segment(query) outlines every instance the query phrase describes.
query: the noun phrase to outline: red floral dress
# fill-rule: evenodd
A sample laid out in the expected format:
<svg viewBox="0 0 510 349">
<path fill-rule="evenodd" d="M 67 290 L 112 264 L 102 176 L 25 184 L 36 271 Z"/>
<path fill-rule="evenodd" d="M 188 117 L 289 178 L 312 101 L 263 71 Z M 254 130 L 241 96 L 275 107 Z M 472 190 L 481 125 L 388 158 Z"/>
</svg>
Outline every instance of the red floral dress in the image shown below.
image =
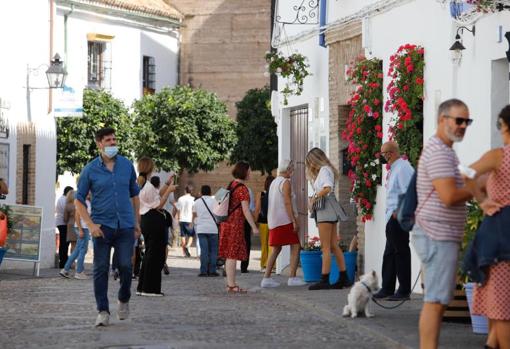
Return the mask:
<svg viewBox="0 0 510 349">
<path fill-rule="evenodd" d="M 243 201 L 249 201 L 249 191 L 245 185 L 241 185 L 235 190 L 230 198 L 230 209 L 237 207 L 229 216 L 227 220 L 220 224 L 219 257 L 229 259 L 242 260 L 246 260 L 248 257 L 246 249 L 246 244 L 244 236 L 244 226 L 245 218 L 240 203 Z M 235 181 L 231 184 L 231 188 L 235 188 L 240 182 Z"/>
</svg>

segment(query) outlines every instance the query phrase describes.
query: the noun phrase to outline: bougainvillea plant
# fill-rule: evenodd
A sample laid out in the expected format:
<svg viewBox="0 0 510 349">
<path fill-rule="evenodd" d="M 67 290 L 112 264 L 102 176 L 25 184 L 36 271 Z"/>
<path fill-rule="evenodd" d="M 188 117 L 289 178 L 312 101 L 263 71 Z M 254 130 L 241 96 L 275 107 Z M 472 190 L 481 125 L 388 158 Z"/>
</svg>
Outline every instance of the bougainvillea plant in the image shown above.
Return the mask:
<svg viewBox="0 0 510 349">
<path fill-rule="evenodd" d="M 348 142 L 348 158 L 352 167 L 349 173 L 352 185 L 352 196 L 355 201 L 360 212 L 363 223 L 372 218 L 373 210 L 376 201 L 377 185 L 381 183 L 381 174 L 382 170 L 379 158 L 383 135 L 382 126 L 382 106 L 383 90 L 382 86 L 383 80 L 382 61 L 377 59 L 367 59 L 360 56 L 357 61 L 352 63 L 347 71 L 348 79 L 355 87 L 348 102 L 350 110 L 345 129 L 342 133 L 342 138 Z"/>
<path fill-rule="evenodd" d="M 281 52 L 266 52 L 265 58 L 267 63 L 267 67 L 270 73 L 276 74 L 287 79 L 285 86 L 281 91 L 284 97 L 284 105 L 288 105 L 288 97 L 291 95 L 302 95 L 304 78 L 312 74 L 308 71 L 309 65 L 307 62 L 307 58 L 301 54 L 294 53 L 286 58 Z"/>
<path fill-rule="evenodd" d="M 415 166 L 421 152 L 423 141 L 423 87 L 424 81 L 423 77 L 424 69 L 424 48 L 411 44 L 407 44 L 400 47 L 394 55 L 390 56 L 390 61 L 388 75 L 391 79 L 387 87 L 388 96 L 385 106 L 385 111 L 390 112 L 394 114 L 392 126 L 389 129 L 390 139 L 395 140 L 399 145 L 402 154 Z"/>
<path fill-rule="evenodd" d="M 467 3 L 470 4 L 474 5 L 476 9 L 476 11 L 486 13 L 494 11 L 495 10 L 497 1 L 491 0 L 467 0 Z"/>
</svg>

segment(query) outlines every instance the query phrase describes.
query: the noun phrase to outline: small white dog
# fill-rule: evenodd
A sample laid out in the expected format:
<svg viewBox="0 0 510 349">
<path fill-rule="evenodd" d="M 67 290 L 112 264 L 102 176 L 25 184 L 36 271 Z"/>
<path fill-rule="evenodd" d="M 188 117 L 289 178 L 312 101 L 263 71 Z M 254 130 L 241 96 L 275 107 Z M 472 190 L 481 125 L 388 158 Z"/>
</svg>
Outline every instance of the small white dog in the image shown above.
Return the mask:
<svg viewBox="0 0 510 349">
<path fill-rule="evenodd" d="M 344 306 L 343 313 L 344 317 L 350 316 L 352 318 L 356 318 L 360 311 L 364 310 L 365 316 L 368 318 L 375 316 L 368 311 L 369 302 L 372 296 L 372 293 L 376 291 L 378 287 L 378 279 L 375 271 L 370 272 L 361 276 L 360 281 L 356 282 L 349 292 L 348 297 L 348 304 Z"/>
</svg>

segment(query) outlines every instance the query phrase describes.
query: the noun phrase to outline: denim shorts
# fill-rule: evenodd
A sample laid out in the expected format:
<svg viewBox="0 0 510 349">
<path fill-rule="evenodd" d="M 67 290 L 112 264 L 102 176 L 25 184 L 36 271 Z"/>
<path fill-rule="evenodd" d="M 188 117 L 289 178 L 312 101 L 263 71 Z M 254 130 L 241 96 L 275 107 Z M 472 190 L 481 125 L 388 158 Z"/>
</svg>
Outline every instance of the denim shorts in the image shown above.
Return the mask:
<svg viewBox="0 0 510 349">
<path fill-rule="evenodd" d="M 424 302 L 429 303 L 438 303 L 446 305 L 452 300 L 456 282 L 459 246 L 459 242 L 453 241 L 444 241 L 434 240 L 429 237 L 421 227 L 414 225 L 411 240 L 415 250 L 422 264 L 422 270 L 424 274 Z"/>
</svg>

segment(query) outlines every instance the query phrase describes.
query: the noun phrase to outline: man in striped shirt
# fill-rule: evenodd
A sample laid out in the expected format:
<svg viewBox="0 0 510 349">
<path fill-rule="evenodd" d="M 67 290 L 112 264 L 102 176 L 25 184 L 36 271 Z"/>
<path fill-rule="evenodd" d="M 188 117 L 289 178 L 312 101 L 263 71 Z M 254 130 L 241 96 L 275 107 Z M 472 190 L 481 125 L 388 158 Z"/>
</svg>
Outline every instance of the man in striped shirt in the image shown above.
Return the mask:
<svg viewBox="0 0 510 349">
<path fill-rule="evenodd" d="M 443 312 L 450 301 L 452 297 L 455 286 L 459 246 L 463 236 L 466 216 L 466 207 L 465 202 L 471 198 L 471 194 L 465 187 L 460 173 L 457 168 L 459 161 L 452 147 L 454 143 L 462 141 L 467 128 L 473 122 L 469 117 L 469 109 L 465 103 L 457 99 L 450 99 L 440 104 L 438 112 L 438 126 L 436 134 L 428 140 L 423 149 L 418 166 L 417 184 L 418 202 L 416 213 L 416 224 L 413 229 L 412 242 L 423 267 L 425 288 L 424 293 L 424 303 L 420 318 L 420 348 L 437 348 Z"/>
</svg>

